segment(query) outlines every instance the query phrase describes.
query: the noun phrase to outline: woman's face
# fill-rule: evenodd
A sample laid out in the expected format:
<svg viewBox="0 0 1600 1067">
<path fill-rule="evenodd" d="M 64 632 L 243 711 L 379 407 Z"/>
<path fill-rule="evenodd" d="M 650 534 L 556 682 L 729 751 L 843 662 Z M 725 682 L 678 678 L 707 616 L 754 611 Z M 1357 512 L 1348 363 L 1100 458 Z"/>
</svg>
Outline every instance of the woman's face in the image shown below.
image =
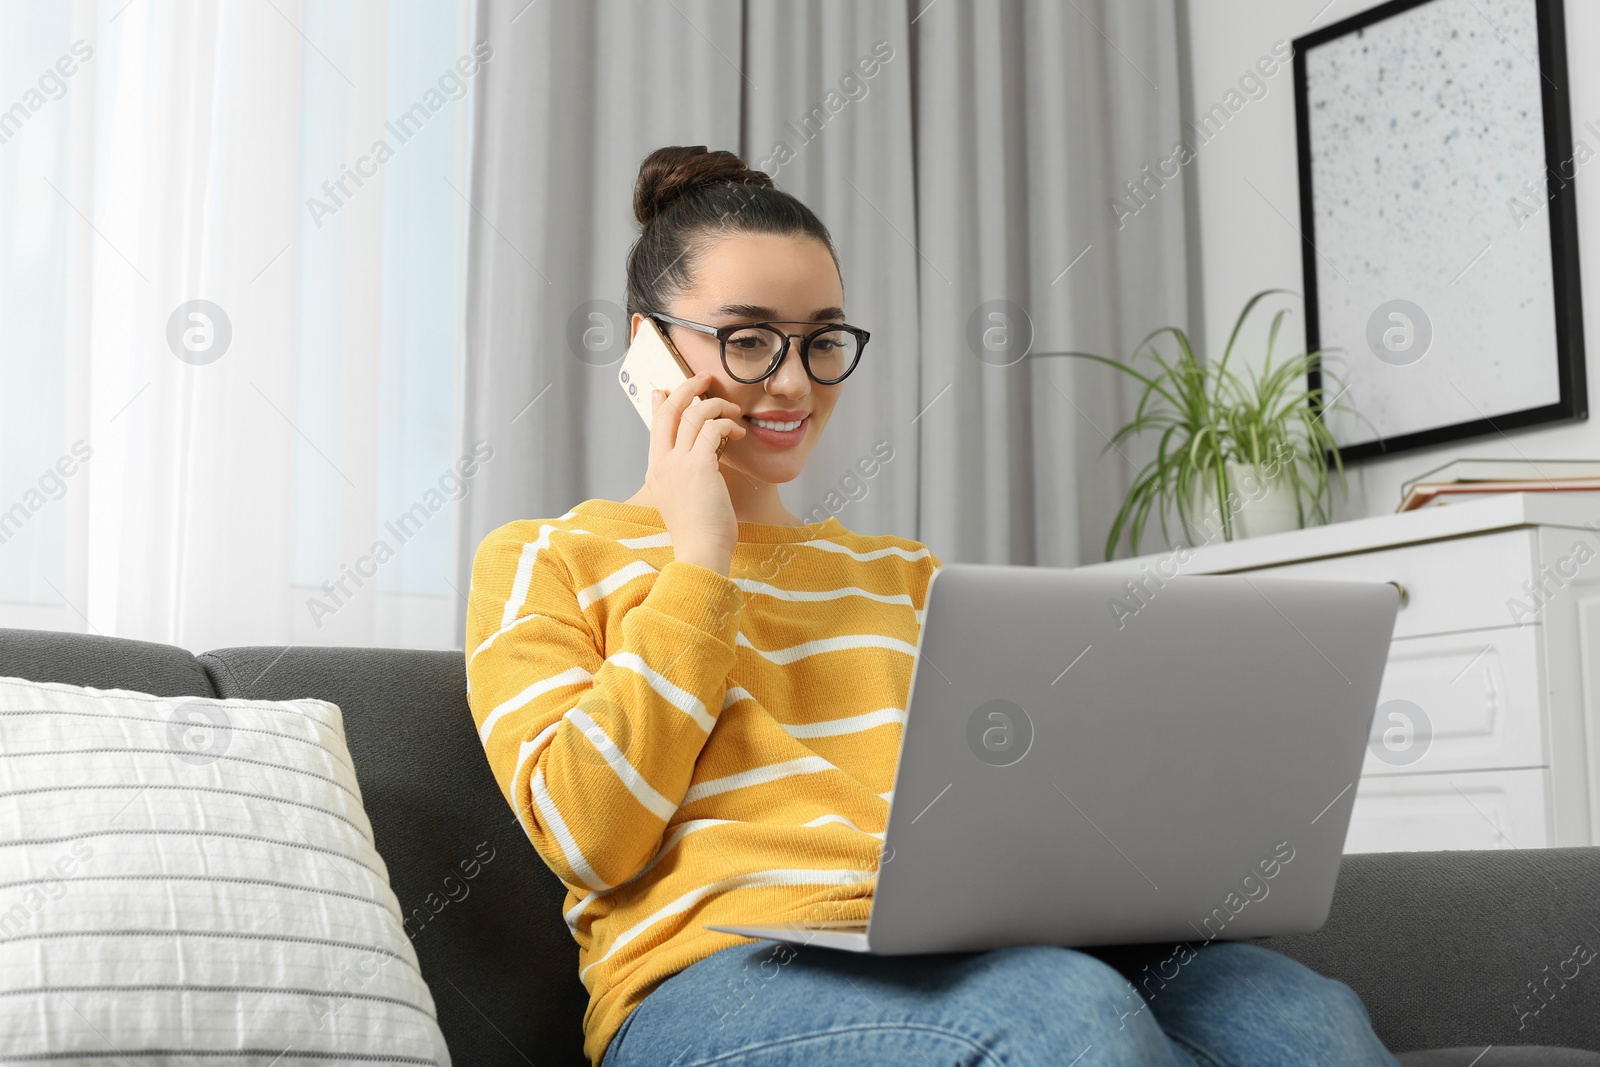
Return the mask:
<svg viewBox="0 0 1600 1067">
<path fill-rule="evenodd" d="M 752 321 L 774 321 L 787 333 L 802 334 L 818 328 L 799 322 L 844 321 L 842 284 L 832 256 L 823 244 L 808 236 L 733 233 L 706 246 L 697 257 L 692 287 L 682 291 L 664 312 L 712 327 Z M 779 370 L 759 383 L 749 384 L 732 379 L 721 362 L 717 338 L 669 323 L 669 338 L 694 372 L 711 374 L 709 393 L 738 403 L 747 432 L 743 438 L 730 440 L 721 459 L 722 465 L 766 483 L 787 483 L 800 473 L 827 423 L 844 383 L 820 386 L 809 378 L 799 357 L 799 339 L 794 336 Z M 750 421 L 752 416 L 773 422 L 804 420 L 796 431 L 768 435 Z M 636 333 L 644 317 L 635 313 L 630 328 Z"/>
</svg>

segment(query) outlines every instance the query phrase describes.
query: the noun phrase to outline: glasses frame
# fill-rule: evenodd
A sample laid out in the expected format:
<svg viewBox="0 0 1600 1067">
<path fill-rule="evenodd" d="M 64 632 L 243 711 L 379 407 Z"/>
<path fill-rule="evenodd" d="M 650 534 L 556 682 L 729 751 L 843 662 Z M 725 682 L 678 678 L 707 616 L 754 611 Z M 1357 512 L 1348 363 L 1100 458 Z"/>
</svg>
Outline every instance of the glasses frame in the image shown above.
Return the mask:
<svg viewBox="0 0 1600 1067">
<path fill-rule="evenodd" d="M 838 384 L 850 375 L 858 365 L 870 337 L 870 331 L 844 323 L 803 320 L 770 320 L 743 322 L 717 327 L 658 312 L 645 313 L 660 326 L 666 322 L 718 338 L 720 358 L 725 371 L 736 381 L 746 384 L 755 384 L 763 381 L 775 374 L 787 356 L 792 338 L 800 337 L 800 358 L 804 369 L 813 382 L 820 385 Z M 731 371 L 726 359 L 726 344 L 729 337 L 741 330 L 757 326 L 771 328 L 783 337 L 783 346 L 767 370 L 755 379 L 743 378 Z M 858 346 L 853 362 L 839 377 L 825 380 L 817 377 L 810 367 L 809 354 L 812 340 L 821 334 L 834 330 L 848 331 L 857 338 Z M 780 322 L 802 325 L 815 325 L 820 328 L 804 334 L 789 334 L 779 328 Z"/>
</svg>

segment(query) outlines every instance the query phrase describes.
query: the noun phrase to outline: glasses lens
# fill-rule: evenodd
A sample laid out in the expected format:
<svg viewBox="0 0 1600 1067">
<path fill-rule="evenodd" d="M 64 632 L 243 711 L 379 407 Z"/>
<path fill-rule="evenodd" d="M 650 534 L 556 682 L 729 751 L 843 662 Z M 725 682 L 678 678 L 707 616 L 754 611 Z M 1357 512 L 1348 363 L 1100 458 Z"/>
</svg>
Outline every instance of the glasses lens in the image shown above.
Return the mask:
<svg viewBox="0 0 1600 1067">
<path fill-rule="evenodd" d="M 784 341 L 783 335 L 776 329 L 758 326 L 740 328 L 726 339 L 723 352 L 726 368 L 734 378 L 753 382 L 763 376 L 773 364 L 782 350 Z"/>
<path fill-rule="evenodd" d="M 812 375 L 818 380 L 825 383 L 840 379 L 852 369 L 859 355 L 860 349 L 859 338 L 848 330 L 838 329 L 824 331 L 814 336 L 810 343 L 808 361 Z"/>
</svg>

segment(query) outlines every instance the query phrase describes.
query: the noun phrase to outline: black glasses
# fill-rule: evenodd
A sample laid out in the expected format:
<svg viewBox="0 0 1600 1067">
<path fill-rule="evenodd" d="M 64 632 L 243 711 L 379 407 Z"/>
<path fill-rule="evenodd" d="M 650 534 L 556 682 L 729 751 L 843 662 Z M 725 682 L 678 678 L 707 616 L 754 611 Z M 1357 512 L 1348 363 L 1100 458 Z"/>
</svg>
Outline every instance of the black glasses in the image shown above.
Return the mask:
<svg viewBox="0 0 1600 1067">
<path fill-rule="evenodd" d="M 799 322 L 820 327 L 806 334 L 788 335 L 772 321 L 741 323 L 719 327 L 698 323 L 657 312 L 648 315 L 659 324 L 663 321 L 715 337 L 720 341 L 722 365 L 732 378 L 747 385 L 760 382 L 775 373 L 789 349 L 791 336 L 800 337 L 800 357 L 807 374 L 819 385 L 837 384 L 850 374 L 857 364 L 870 336 L 867 330 L 841 323 Z"/>
</svg>

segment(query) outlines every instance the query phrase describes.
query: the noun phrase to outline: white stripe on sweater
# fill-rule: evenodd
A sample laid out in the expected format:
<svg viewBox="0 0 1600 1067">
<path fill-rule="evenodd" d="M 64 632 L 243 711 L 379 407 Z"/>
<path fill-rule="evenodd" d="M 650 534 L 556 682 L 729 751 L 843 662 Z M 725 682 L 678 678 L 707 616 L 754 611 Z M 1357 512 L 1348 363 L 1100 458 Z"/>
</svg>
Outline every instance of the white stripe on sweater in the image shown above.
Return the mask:
<svg viewBox="0 0 1600 1067">
<path fill-rule="evenodd" d="M 684 806 L 708 797 L 793 776 L 824 772 L 837 769 L 832 763 L 822 757 L 812 755 L 793 760 L 755 768 L 719 778 L 703 781 L 691 786 L 684 796 Z"/>
<path fill-rule="evenodd" d="M 578 706 L 568 711 L 564 717 L 570 720 L 597 751 L 641 805 L 665 822 L 676 812 L 677 806 L 653 788 L 638 769 L 631 764 L 602 727 Z"/>
<path fill-rule="evenodd" d="M 783 724 L 783 729 L 794 738 L 810 738 L 834 736 L 862 731 L 891 723 L 905 724 L 908 713 L 903 709 L 891 707 L 853 716 L 826 721 L 802 724 Z"/>
<path fill-rule="evenodd" d="M 539 558 L 539 551 L 550 548 L 550 533 L 590 533 L 586 530 L 565 530 L 542 522 L 539 526 L 539 536 L 522 544 L 522 554 L 517 559 L 517 574 L 510 584 L 510 595 L 506 599 L 506 605 L 501 610 L 501 629 L 503 630 L 517 620 L 517 614 L 528 599 L 528 585 L 533 584 L 533 566 Z M 554 522 L 565 522 L 577 512 L 567 512 Z"/>
<path fill-rule="evenodd" d="M 534 802 L 552 836 L 556 841 L 573 873 L 578 880 L 592 890 L 603 890 L 610 887 L 594 870 L 585 857 L 551 797 L 546 786 L 542 768 L 537 768 L 534 774 L 531 789 Z"/>
<path fill-rule="evenodd" d="M 493 709 L 480 727 L 480 741 L 486 744 L 495 725 L 507 715 L 519 709 L 544 692 L 567 686 L 590 683 L 594 677 L 582 667 L 574 666 L 552 677 L 537 681 Z"/>
<path fill-rule="evenodd" d="M 534 738 L 521 744 L 512 777 L 513 794 L 525 766 L 550 741 L 563 720 L 570 720 L 605 759 L 625 785 L 641 804 L 665 821 L 676 812 L 676 806 L 651 787 L 638 770 L 631 765 L 600 726 L 579 707 L 574 707 L 544 729 Z M 552 802 L 552 809 L 559 813 Z"/>
<path fill-rule="evenodd" d="M 635 874 L 613 889 L 589 893 L 563 915 L 570 930 L 575 934 L 577 925 L 590 903 L 599 898 L 639 880 L 653 868 L 690 833 L 713 826 L 726 824 L 736 821 L 724 819 L 699 819 L 685 822 L 676 827 L 661 845 L 654 857 Z"/>
<path fill-rule="evenodd" d="M 738 686 L 730 686 L 725 691 L 725 695 L 722 707 L 724 711 L 734 704 L 742 700 L 755 698 L 747 690 Z"/>
<path fill-rule="evenodd" d="M 613 572 L 595 583 L 579 591 L 577 595 L 577 602 L 580 612 L 640 576 L 658 573 L 656 569 L 643 560 L 636 560 Z"/>
<path fill-rule="evenodd" d="M 546 536 L 550 526 L 541 527 L 537 541 L 523 543 L 511 591 L 503 608 L 500 629 L 505 629 L 514 621 L 521 606 L 525 602 L 538 552 L 546 540 Z"/>
<path fill-rule="evenodd" d="M 768 595 L 778 599 L 794 602 L 823 601 L 857 596 L 884 603 L 915 607 L 908 594 L 882 594 L 869 591 L 856 586 L 846 586 L 823 590 L 789 590 L 750 579 L 733 579 L 738 586 L 748 594 Z"/>
<path fill-rule="evenodd" d="M 755 647 L 741 631 L 736 636 L 736 645 L 747 647 L 769 661 L 781 665 L 786 665 L 800 659 L 827 652 L 860 648 L 883 648 L 901 652 L 914 657 L 917 646 L 895 638 L 874 634 L 850 634 L 814 640 L 785 648 L 768 651 Z"/>
<path fill-rule="evenodd" d="M 534 541 L 523 544 L 511 592 L 503 608 L 500 629 L 505 629 L 513 623 L 526 600 L 536 559 L 541 550 L 550 547 L 550 535 L 559 528 L 546 524 L 541 524 L 538 535 Z M 585 530 L 572 530 L 566 532 L 589 533 Z"/>
<path fill-rule="evenodd" d="M 875 873 L 850 869 L 771 869 L 732 876 L 691 890 L 651 914 L 619 935 L 602 955 L 580 971 L 580 980 L 585 981 L 589 970 L 604 962 L 657 922 L 684 912 L 711 894 L 744 888 L 815 884 L 842 886 L 874 881 Z"/>
<path fill-rule="evenodd" d="M 531 777 L 528 784 L 530 799 L 527 806 L 522 805 L 518 798 L 522 774 L 529 762 L 548 741 L 560 724 L 560 719 L 549 726 L 533 739 L 522 742 L 518 750 L 517 762 L 514 766 L 510 786 L 510 795 L 516 821 L 522 826 L 531 843 L 535 843 L 532 828 L 531 810 L 532 804 L 531 794 L 532 784 Z"/>
<path fill-rule="evenodd" d="M 534 738 L 519 745 L 517 761 L 513 770 L 512 781 L 512 797 L 516 797 L 516 786 L 527 763 L 537 752 L 545 746 L 558 728 L 562 720 L 558 719 L 543 730 Z"/>
<path fill-rule="evenodd" d="M 672 544 L 670 533 L 666 531 L 654 534 L 631 538 L 613 538 L 607 535 L 585 530 L 574 530 L 573 532 L 589 533 L 607 542 L 621 545 L 628 548 L 637 549 L 668 546 Z"/>
<path fill-rule="evenodd" d="M 476 656 L 487 648 L 500 636 L 529 620 L 548 617 L 534 613 L 530 613 L 516 619 L 512 622 L 491 634 L 475 648 L 468 660 L 469 665 Z"/>
<path fill-rule="evenodd" d="M 632 538 L 618 539 L 617 543 L 625 547 L 633 549 L 639 549 L 670 546 L 672 542 L 670 533 L 665 531 L 660 533 Z"/>
<path fill-rule="evenodd" d="M 630 652 L 618 652 L 609 657 L 606 661 L 635 672 L 645 679 L 652 689 L 674 706 L 688 715 L 708 734 L 715 724 L 715 719 L 706 711 L 702 702 L 693 694 L 677 686 L 646 663 L 638 654 Z"/>
<path fill-rule="evenodd" d="M 892 546 L 865 552 L 857 552 L 837 543 L 824 539 L 799 542 L 807 546 L 846 555 L 858 561 L 866 562 L 878 559 L 888 555 L 896 555 L 908 561 L 914 561 L 925 557 L 930 553 L 926 546 L 913 552 L 897 546 Z"/>
<path fill-rule="evenodd" d="M 839 824 L 862 833 L 881 839 L 885 837 L 885 833 L 865 831 L 846 817 L 836 814 L 828 814 L 809 821 L 803 824 L 804 827 L 811 828 L 832 824 Z"/>
</svg>

